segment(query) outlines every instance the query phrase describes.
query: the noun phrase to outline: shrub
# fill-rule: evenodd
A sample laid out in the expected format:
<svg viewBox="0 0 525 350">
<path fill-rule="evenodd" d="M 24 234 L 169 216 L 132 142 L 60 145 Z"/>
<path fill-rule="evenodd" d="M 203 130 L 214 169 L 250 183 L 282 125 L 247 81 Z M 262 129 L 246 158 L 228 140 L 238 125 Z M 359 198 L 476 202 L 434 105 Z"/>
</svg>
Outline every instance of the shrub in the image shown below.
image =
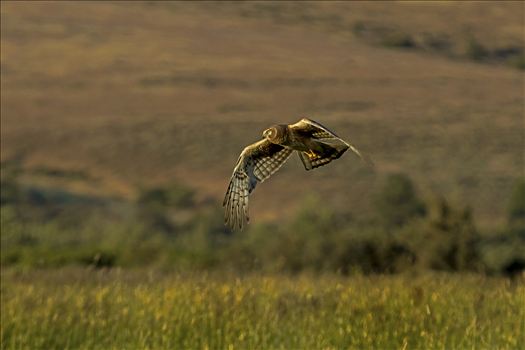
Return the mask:
<svg viewBox="0 0 525 350">
<path fill-rule="evenodd" d="M 521 70 L 525 70 L 525 54 L 521 53 L 521 54 L 509 59 L 509 64 L 514 67 Z"/>
<path fill-rule="evenodd" d="M 408 176 L 404 174 L 393 174 L 388 176 L 385 184 L 380 192 L 376 197 L 375 202 L 376 209 L 380 217 L 387 227 L 399 227 L 405 224 L 410 220 L 416 217 L 421 217 L 427 212 L 424 204 L 417 196 L 412 182 Z"/>
<path fill-rule="evenodd" d="M 477 270 L 481 269 L 477 247 L 479 240 L 479 236 L 474 226 L 469 208 L 453 208 L 444 198 L 439 198 L 430 203 L 429 216 L 412 222 L 399 231 L 398 238 L 414 255 L 416 266 L 438 270 L 458 271 L 465 270 Z"/>
<path fill-rule="evenodd" d="M 169 206 L 186 208 L 194 205 L 194 191 L 188 187 L 177 184 L 172 184 L 166 187 L 158 187 L 145 190 L 139 194 L 138 203 L 144 206 L 154 206 L 167 207 Z"/>
<path fill-rule="evenodd" d="M 11 177 L 2 177 L 0 184 L 0 206 L 11 204 L 15 204 L 19 201 L 20 195 L 20 191 L 19 186 L 15 179 Z"/>
<path fill-rule="evenodd" d="M 493 237 L 488 238 L 483 240 L 479 246 L 479 253 L 483 260 L 487 272 L 493 274 L 507 274 L 509 275 L 517 271 L 521 262 L 525 261 L 525 232 L 520 232 L 516 230 L 507 230 L 501 232 Z"/>
<path fill-rule="evenodd" d="M 395 273 L 416 268 L 456 271 L 479 270 L 482 260 L 487 266 L 489 272 L 506 273 L 519 269 L 525 257 L 521 252 L 525 250 L 525 230 L 523 225 L 525 181 L 518 182 L 509 204 L 509 226 L 497 240 L 480 239 L 468 208 L 450 205 L 444 198 L 437 198 L 425 204 L 418 197 L 411 180 L 405 174 L 394 174 L 387 178 L 375 201 L 379 221 L 353 219 L 348 212 L 335 212 L 318 197 L 309 196 L 288 222 L 253 224 L 245 232 L 231 232 L 224 226 L 222 209 L 217 202 L 195 206 L 193 191 L 180 186 L 157 188 L 142 192 L 137 202 L 122 203 L 106 202 L 101 210 L 84 210 L 101 204 L 70 193 L 33 189 L 33 199 L 17 199 L 2 206 L 1 217 L 1 265 L 40 266 L 86 265 L 97 268 L 117 266 L 163 266 L 171 268 L 195 270 L 208 269 L 297 273 L 306 271 L 348 274 L 357 271 L 364 273 Z M 49 213 L 58 208 L 56 216 L 37 215 L 39 210 Z M 27 188 L 18 188 L 17 193 L 28 193 Z"/>
<path fill-rule="evenodd" d="M 489 55 L 489 51 L 480 43 L 473 37 L 471 37 L 467 40 L 466 49 L 466 54 L 467 58 L 477 61 L 481 61 L 486 59 Z"/>
<path fill-rule="evenodd" d="M 175 231 L 180 220 L 180 212 L 194 207 L 194 191 L 187 187 L 177 184 L 172 184 L 166 187 L 158 187 L 142 191 L 137 200 L 138 218 L 153 230 L 171 233 Z"/>
<path fill-rule="evenodd" d="M 407 49 L 416 47 L 416 44 L 413 38 L 409 34 L 398 32 L 390 32 L 385 34 L 385 36 L 381 40 L 381 44 L 384 46 L 394 48 L 403 48 Z"/>
<path fill-rule="evenodd" d="M 516 181 L 508 206 L 508 219 L 509 225 L 514 227 L 518 226 L 523 227 L 525 226 L 525 179 L 521 179 Z"/>
</svg>

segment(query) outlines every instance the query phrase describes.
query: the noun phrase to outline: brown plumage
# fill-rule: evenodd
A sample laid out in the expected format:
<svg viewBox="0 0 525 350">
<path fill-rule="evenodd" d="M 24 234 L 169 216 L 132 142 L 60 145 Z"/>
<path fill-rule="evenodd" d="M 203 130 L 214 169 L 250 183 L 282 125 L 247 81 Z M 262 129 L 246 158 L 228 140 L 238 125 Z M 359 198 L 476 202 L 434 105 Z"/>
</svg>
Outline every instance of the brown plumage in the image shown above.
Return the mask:
<svg viewBox="0 0 525 350">
<path fill-rule="evenodd" d="M 325 165 L 342 156 L 349 148 L 361 158 L 361 153 L 352 145 L 339 138 L 336 134 L 320 124 L 312 120 L 305 118 L 294 124 L 288 125 L 274 125 L 263 132 L 264 139 L 246 147 L 242 152 L 234 169 L 223 203 L 225 207 L 225 224 L 233 229 L 237 228 L 242 229 L 249 220 L 248 211 L 248 196 L 256 186 L 258 182 L 263 182 L 280 168 L 295 150 L 297 151 L 306 171 Z"/>
</svg>

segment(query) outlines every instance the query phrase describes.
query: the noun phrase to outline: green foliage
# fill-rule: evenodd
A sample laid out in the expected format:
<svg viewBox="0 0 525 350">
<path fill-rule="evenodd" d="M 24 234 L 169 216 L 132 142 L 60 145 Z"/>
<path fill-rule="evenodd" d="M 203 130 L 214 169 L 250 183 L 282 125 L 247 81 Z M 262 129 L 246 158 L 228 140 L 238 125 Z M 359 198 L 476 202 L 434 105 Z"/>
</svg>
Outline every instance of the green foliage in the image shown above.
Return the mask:
<svg viewBox="0 0 525 350">
<path fill-rule="evenodd" d="M 425 205 L 417 196 L 412 182 L 408 176 L 404 174 L 394 174 L 388 176 L 386 182 L 381 191 L 376 197 L 375 204 L 377 211 L 384 223 L 389 227 L 398 227 L 403 225 L 413 218 L 423 216 L 426 211 Z"/>
<path fill-rule="evenodd" d="M 399 232 L 398 237 L 409 250 L 414 254 L 416 266 L 431 269 L 452 271 L 477 270 L 481 269 L 477 248 L 480 238 L 475 228 L 468 208 L 453 208 L 444 198 L 439 198 L 431 203 L 428 217 L 414 221 Z"/>
<path fill-rule="evenodd" d="M 522 258 L 515 250 L 522 246 L 525 236 L 518 226 L 511 226 L 504 235 L 515 238 L 496 241 L 483 240 L 476 229 L 469 209 L 461 206 L 451 206 L 443 197 L 425 203 L 418 198 L 412 183 L 406 175 L 396 174 L 388 177 L 376 200 L 377 213 L 371 216 L 379 219 L 362 218 L 356 219 L 348 212 L 332 210 L 318 197 L 306 195 L 302 205 L 288 221 L 278 224 L 252 224 L 246 232 L 231 232 L 224 226 L 222 209 L 217 203 L 209 201 L 197 207 L 192 190 L 176 184 L 143 191 L 135 203 L 108 201 L 47 189 L 18 187 L 16 200 L 6 201 L 1 210 L 1 266 L 54 267 L 66 265 L 78 265 L 96 268 L 153 266 L 177 268 L 183 270 L 229 270 L 247 272 L 290 273 L 294 274 L 309 271 L 315 273 L 334 272 L 347 275 L 357 272 L 368 274 L 381 273 L 398 273 L 414 269 L 431 270 L 504 272 L 512 266 L 518 266 Z M 519 218 L 519 205 L 513 205 L 511 211 Z M 511 203 L 519 203 L 519 196 L 515 196 Z"/>
<path fill-rule="evenodd" d="M 508 221 L 511 226 L 518 226 L 525 227 L 525 179 L 519 179 L 516 183 L 511 196 L 508 206 Z"/>
<path fill-rule="evenodd" d="M 170 207 L 191 207 L 194 203 L 194 190 L 176 183 L 166 187 L 158 187 L 146 190 L 139 194 L 138 203 L 141 205 L 147 206 Z"/>
<path fill-rule="evenodd" d="M 473 37 L 469 37 L 466 44 L 466 53 L 467 58 L 477 61 L 481 61 L 486 59 L 489 55 L 489 51 L 478 41 Z"/>
<path fill-rule="evenodd" d="M 352 32 L 358 37 L 362 35 L 367 29 L 367 28 L 366 24 L 360 21 L 358 21 L 354 23 L 352 27 Z"/>
<path fill-rule="evenodd" d="M 481 242 L 479 248 L 479 253 L 485 265 L 486 272 L 492 274 L 505 274 L 511 277 L 520 273 L 525 267 L 525 232 L 516 230 L 508 229 L 489 239 L 487 239 Z M 517 270 L 512 269 L 512 265 L 516 266 Z M 521 263 L 521 268 L 518 267 Z"/>
<path fill-rule="evenodd" d="M 510 65 L 516 68 L 521 70 L 525 70 L 525 55 L 524 53 L 520 53 L 520 54 L 516 56 L 509 59 L 508 61 Z"/>
<path fill-rule="evenodd" d="M 416 44 L 412 37 L 408 34 L 395 31 L 387 33 L 382 39 L 380 43 L 384 46 L 394 48 L 405 48 L 403 49 L 415 48 Z"/>
<path fill-rule="evenodd" d="M 137 209 L 140 220 L 147 226 L 153 230 L 170 233 L 174 233 L 179 227 L 184 218 L 183 212 L 194 208 L 194 191 L 185 186 L 175 183 L 165 187 L 158 187 L 142 191 L 137 200 Z"/>
<path fill-rule="evenodd" d="M 228 258 L 231 263 L 272 272 L 287 272 L 296 273 L 302 271 L 324 272 L 328 271 L 348 274 L 357 271 L 364 273 L 393 273 L 405 271 L 414 268 L 453 271 L 480 270 L 482 265 L 477 251 L 479 236 L 473 224 L 469 209 L 455 209 L 442 199 L 430 204 L 430 212 L 428 217 L 413 217 L 401 228 L 388 229 L 368 223 L 352 221 L 347 215 L 334 213 L 314 197 L 309 197 L 288 225 L 280 227 L 256 227 L 243 235 L 244 240 L 241 244 L 237 239 L 229 245 Z"/>
<path fill-rule="evenodd" d="M 479 253 L 484 261 L 487 273 L 501 273 L 513 277 L 522 273 L 525 269 L 525 179 L 518 179 L 509 199 L 508 208 L 508 225 L 494 236 L 481 242 L 479 249 Z"/>
<path fill-rule="evenodd" d="M 20 195 L 20 191 L 19 187 L 17 183 L 13 178 L 9 177 L 2 177 L 0 184 L 1 191 L 0 192 L 0 206 L 16 203 L 19 199 Z"/>
</svg>

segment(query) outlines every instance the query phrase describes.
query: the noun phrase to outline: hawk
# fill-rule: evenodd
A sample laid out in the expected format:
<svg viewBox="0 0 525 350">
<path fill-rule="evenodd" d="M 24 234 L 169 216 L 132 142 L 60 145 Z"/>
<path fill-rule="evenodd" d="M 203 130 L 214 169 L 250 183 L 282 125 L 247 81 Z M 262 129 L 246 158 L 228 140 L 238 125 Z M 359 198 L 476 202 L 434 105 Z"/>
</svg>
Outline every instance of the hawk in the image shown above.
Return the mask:
<svg viewBox="0 0 525 350">
<path fill-rule="evenodd" d="M 223 203 L 225 210 L 225 224 L 232 229 L 238 228 L 242 230 L 245 224 L 249 222 L 248 209 L 248 196 L 255 188 L 257 183 L 265 181 L 284 164 L 295 150 L 298 154 L 307 171 L 323 166 L 340 157 L 350 148 L 356 154 L 363 159 L 362 155 L 354 146 L 340 138 L 334 133 L 319 123 L 303 117 L 299 122 L 289 125 L 275 125 L 265 130 L 262 135 L 263 139 L 244 148 L 239 157 L 231 178 Z"/>
</svg>

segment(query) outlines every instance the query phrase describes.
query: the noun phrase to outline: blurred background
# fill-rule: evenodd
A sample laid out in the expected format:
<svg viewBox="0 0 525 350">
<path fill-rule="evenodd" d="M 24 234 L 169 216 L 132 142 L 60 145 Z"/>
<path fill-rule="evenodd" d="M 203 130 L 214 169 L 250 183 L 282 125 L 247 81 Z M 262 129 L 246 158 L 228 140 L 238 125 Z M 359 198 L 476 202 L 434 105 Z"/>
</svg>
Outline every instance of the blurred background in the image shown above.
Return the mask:
<svg viewBox="0 0 525 350">
<path fill-rule="evenodd" d="M 10 267 L 90 266 L 95 268 L 144 266 L 169 269 L 283 272 L 388 273 L 416 270 L 474 271 L 489 274 L 513 274 L 525 267 L 524 92 L 524 31 L 523 2 L 94 2 L 1 2 L 1 266 Z M 221 202 L 240 150 L 259 139 L 264 128 L 276 123 L 292 123 L 305 116 L 323 123 L 375 160 L 374 170 L 349 153 L 327 166 L 307 173 L 296 156 L 250 196 L 251 225 L 246 232 L 231 232 L 224 227 Z"/>
</svg>

